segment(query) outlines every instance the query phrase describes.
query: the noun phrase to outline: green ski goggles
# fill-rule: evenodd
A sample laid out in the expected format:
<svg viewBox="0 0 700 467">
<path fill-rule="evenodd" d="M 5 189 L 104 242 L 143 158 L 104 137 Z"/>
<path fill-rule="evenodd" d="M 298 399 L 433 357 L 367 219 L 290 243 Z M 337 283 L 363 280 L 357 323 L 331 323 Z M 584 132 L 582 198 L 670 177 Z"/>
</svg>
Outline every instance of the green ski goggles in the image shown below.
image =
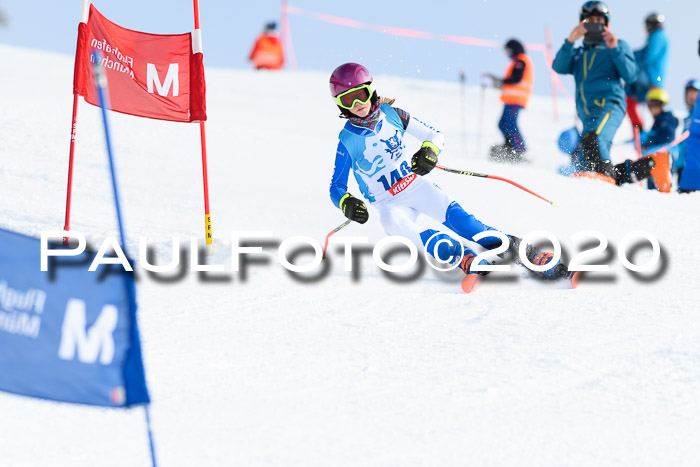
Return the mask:
<svg viewBox="0 0 700 467">
<path fill-rule="evenodd" d="M 337 105 L 344 109 L 351 110 L 357 102 L 361 105 L 365 105 L 371 100 L 374 90 L 370 84 L 362 84 L 362 85 L 352 88 L 338 95 L 334 98 Z"/>
</svg>

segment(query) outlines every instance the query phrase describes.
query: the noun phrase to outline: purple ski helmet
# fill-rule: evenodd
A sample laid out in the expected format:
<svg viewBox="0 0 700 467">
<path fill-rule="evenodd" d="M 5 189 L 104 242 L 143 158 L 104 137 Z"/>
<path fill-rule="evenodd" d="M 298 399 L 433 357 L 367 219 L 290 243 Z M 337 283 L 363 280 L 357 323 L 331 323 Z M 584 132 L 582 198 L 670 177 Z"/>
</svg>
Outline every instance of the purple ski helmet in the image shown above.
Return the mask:
<svg viewBox="0 0 700 467">
<path fill-rule="evenodd" d="M 333 71 L 329 81 L 331 96 L 334 97 L 350 89 L 366 83 L 372 83 L 373 79 L 369 71 L 362 65 L 355 63 L 346 63 L 339 66 Z"/>
</svg>

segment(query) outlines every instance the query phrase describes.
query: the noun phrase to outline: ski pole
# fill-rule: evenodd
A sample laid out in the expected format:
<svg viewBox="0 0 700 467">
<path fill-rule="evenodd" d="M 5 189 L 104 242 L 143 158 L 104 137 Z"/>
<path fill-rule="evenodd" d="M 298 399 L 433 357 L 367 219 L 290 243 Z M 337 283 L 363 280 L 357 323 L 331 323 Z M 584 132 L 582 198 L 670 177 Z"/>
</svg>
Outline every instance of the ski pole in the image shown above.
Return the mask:
<svg viewBox="0 0 700 467">
<path fill-rule="evenodd" d="M 465 156 L 468 154 L 467 145 L 467 116 L 466 93 L 466 83 L 467 77 L 463 69 L 459 71 L 460 92 L 459 96 L 460 104 L 460 111 L 461 121 L 460 128 L 462 148 L 462 152 Z"/>
<path fill-rule="evenodd" d="M 685 130 L 679 137 L 662 147 L 654 149 L 650 148 L 645 152 L 641 155 L 645 156 L 659 152 L 666 151 L 678 145 L 684 141 L 689 137 L 689 130 Z"/>
<path fill-rule="evenodd" d="M 483 178 L 498 180 L 506 182 L 548 203 L 553 207 L 557 207 L 558 203 L 555 201 L 551 201 L 534 192 L 511 180 L 502 177 L 486 174 L 477 173 L 475 172 L 465 171 L 447 168 L 436 164 L 436 168 L 440 169 L 447 172 L 452 173 Z"/>
<path fill-rule="evenodd" d="M 478 109 L 477 121 L 478 129 L 477 127 L 476 151 L 477 155 L 481 153 L 481 146 L 483 131 L 483 125 L 485 106 L 485 97 L 487 85 L 485 79 L 482 74 L 481 92 L 480 93 Z"/>
<path fill-rule="evenodd" d="M 350 224 L 352 221 L 348 219 L 348 220 L 343 223 L 328 233 L 325 240 L 322 259 L 324 259 L 325 260 L 329 239 L 332 235 L 336 233 Z"/>
</svg>

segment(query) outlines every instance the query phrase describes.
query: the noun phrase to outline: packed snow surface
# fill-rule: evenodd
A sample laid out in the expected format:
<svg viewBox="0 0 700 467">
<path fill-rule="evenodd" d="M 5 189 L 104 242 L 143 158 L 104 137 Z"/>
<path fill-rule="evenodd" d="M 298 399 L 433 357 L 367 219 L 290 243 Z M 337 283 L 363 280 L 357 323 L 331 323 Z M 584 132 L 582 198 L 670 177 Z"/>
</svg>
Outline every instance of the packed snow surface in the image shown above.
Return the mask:
<svg viewBox="0 0 700 467">
<path fill-rule="evenodd" d="M 553 119 L 551 99 L 536 96 L 520 118 L 530 162 L 517 167 L 487 162 L 487 147 L 501 139 L 496 124 L 502 109 L 497 92 L 474 86 L 382 76 L 375 77 L 380 94 L 396 98 L 396 105 L 444 132 L 448 144 L 439 161 L 449 167 L 505 176 L 559 203 L 558 209 L 503 182 L 435 171 L 429 176 L 483 222 L 520 237 L 537 230 L 552 232 L 571 256 L 584 241 L 571 239 L 577 232 L 597 230 L 609 239 L 608 252 L 593 259 L 611 265 L 608 273 L 589 273 L 576 291 L 532 280 L 520 268 L 487 277 L 476 294 L 462 294 L 457 275 L 448 279 L 426 270 L 416 281 L 390 281 L 365 252 L 356 267 L 357 279 L 343 269 L 343 252 L 331 247 L 329 272 L 311 284 L 292 279 L 276 258 L 250 265 L 245 280 L 231 270 L 231 231 L 272 231 L 275 241 L 301 235 L 323 241 L 327 233 L 345 220 L 327 194 L 341 122 L 327 93 L 327 72 L 262 72 L 207 69 L 208 161 L 215 254 L 206 261 L 226 268 L 203 279 L 191 271 L 166 283 L 140 272 L 137 293 L 157 455 L 162 466 L 244 466 L 696 465 L 700 454 L 700 321 L 697 271 L 700 195 L 667 194 L 556 175 L 555 168 L 567 161 L 555 146 L 558 133 L 574 124 L 573 104 L 560 98 L 558 122 Z M 0 227 L 31 235 L 63 228 L 72 96 L 73 57 L 0 46 L 4 74 L 0 94 Z M 155 121 L 111 113 L 110 119 L 130 255 L 138 256 L 138 237 L 147 237 L 160 262 L 169 261 L 173 237 L 203 239 L 204 226 L 199 125 Z M 145 466 L 150 464 L 143 409 L 119 411 L 47 402 L 0 393 L 0 466 Z M 95 245 L 117 231 L 100 113 L 80 99 L 71 226 Z M 626 233 L 647 230 L 663 247 L 659 267 L 637 279 L 618 260 L 618 247 Z M 385 236 L 372 207 L 367 225 L 352 224 L 336 236 L 367 236 L 371 246 Z M 625 122 L 613 147 L 616 158 L 633 155 Z M 646 246 L 629 258 L 640 265 L 652 256 Z M 409 141 L 407 151 L 416 150 L 420 142 Z M 349 191 L 360 195 L 353 180 Z M 437 225 L 421 217 L 422 226 Z"/>
</svg>

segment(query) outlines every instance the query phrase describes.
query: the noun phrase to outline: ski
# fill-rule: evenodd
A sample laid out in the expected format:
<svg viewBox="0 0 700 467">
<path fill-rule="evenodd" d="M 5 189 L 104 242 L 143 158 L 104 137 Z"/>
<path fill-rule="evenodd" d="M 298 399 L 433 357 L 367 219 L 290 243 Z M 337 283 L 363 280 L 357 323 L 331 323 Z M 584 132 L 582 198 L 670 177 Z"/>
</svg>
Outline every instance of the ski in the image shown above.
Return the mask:
<svg viewBox="0 0 700 467">
<path fill-rule="evenodd" d="M 481 276 L 478 274 L 468 274 L 462 279 L 461 283 L 461 287 L 464 293 L 468 294 L 473 292 L 477 289 L 481 279 Z"/>
<path fill-rule="evenodd" d="M 475 292 L 480 284 L 482 276 L 478 274 L 469 274 L 463 278 L 461 282 L 461 288 L 463 292 L 468 294 Z M 569 283 L 571 289 L 576 289 L 581 279 L 583 272 L 581 271 L 570 272 L 570 273 L 560 279 L 566 279 Z"/>
<path fill-rule="evenodd" d="M 581 279 L 583 272 L 581 271 L 574 271 L 576 272 L 571 272 L 568 276 L 569 279 L 571 284 L 571 288 L 573 289 L 577 288 L 578 285 Z"/>
</svg>

